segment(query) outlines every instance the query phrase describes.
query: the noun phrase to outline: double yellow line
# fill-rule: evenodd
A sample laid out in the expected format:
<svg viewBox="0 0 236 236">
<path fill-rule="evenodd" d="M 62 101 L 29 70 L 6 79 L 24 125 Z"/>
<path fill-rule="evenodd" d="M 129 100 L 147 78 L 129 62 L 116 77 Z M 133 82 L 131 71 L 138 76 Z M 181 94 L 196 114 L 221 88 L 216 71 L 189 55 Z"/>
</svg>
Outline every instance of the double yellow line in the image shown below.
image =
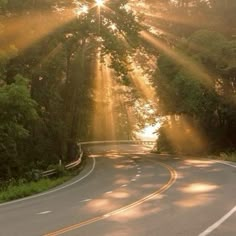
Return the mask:
<svg viewBox="0 0 236 236">
<path fill-rule="evenodd" d="M 156 163 L 167 169 L 170 173 L 170 177 L 167 183 L 162 186 L 161 188 L 149 195 L 141 199 L 123 207 L 100 216 L 78 223 L 61 229 L 44 235 L 45 236 L 55 236 L 63 234 L 68 232 L 99 221 L 103 220 L 107 218 L 128 210 L 142 204 L 143 203 L 159 195 L 171 187 L 174 183 L 176 181 L 177 175 L 176 171 L 170 166 L 160 162 L 154 162 Z"/>
</svg>

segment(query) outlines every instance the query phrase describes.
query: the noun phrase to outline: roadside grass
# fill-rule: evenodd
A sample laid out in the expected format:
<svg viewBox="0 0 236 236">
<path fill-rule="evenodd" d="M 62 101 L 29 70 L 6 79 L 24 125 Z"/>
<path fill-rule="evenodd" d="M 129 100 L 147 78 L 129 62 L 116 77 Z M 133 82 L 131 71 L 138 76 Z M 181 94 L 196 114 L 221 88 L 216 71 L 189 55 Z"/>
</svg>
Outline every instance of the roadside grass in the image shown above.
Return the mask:
<svg viewBox="0 0 236 236">
<path fill-rule="evenodd" d="M 38 181 L 33 181 L 26 183 L 10 184 L 7 188 L 0 191 L 0 203 L 17 199 L 24 197 L 25 197 L 38 193 L 48 190 L 59 185 L 72 178 L 74 176 L 70 175 L 65 176 L 53 179 L 45 178 Z"/>
<path fill-rule="evenodd" d="M 219 154 L 221 155 L 215 156 L 210 156 L 211 158 L 219 160 L 227 161 L 236 162 L 236 152 L 227 153 L 223 152 L 221 153 Z"/>
<path fill-rule="evenodd" d="M 0 184 L 0 203 L 1 203 L 26 197 L 39 193 L 49 190 L 55 187 L 60 185 L 78 175 L 83 169 L 86 164 L 86 159 L 84 154 L 82 161 L 77 169 L 66 171 L 65 169 L 58 165 L 50 166 L 49 169 L 56 169 L 56 173 L 55 177 L 51 178 L 42 178 L 36 181 L 32 181 L 26 182 L 26 180 L 24 179 L 20 179 L 17 181 L 13 181 L 9 184 L 7 186 L 3 185 Z"/>
</svg>

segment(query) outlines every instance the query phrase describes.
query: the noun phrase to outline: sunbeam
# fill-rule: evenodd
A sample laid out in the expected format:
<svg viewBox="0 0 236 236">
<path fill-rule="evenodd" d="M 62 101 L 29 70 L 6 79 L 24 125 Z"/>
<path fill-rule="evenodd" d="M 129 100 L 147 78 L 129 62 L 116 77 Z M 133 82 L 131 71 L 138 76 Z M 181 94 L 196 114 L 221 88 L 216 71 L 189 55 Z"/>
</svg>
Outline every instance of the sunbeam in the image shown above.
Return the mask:
<svg viewBox="0 0 236 236">
<path fill-rule="evenodd" d="M 142 97 L 149 101 L 155 102 L 156 100 L 156 95 L 154 89 L 149 82 L 149 78 L 144 73 L 140 67 L 134 62 L 132 62 L 131 67 L 132 67 L 132 71 L 130 73 L 132 82 L 133 82 L 134 87 L 138 90 Z"/>
<path fill-rule="evenodd" d="M 166 141 L 170 146 L 171 149 L 180 153 L 200 153 L 206 150 L 206 147 L 208 143 L 205 137 L 199 128 L 194 123 L 191 118 L 187 116 L 182 115 L 180 116 L 172 116 L 166 117 L 168 122 L 169 123 L 163 126 L 162 127 L 162 131 L 166 139 Z"/>
<path fill-rule="evenodd" d="M 145 40 L 168 56 L 175 60 L 176 63 L 182 66 L 188 71 L 192 74 L 196 75 L 196 76 L 200 81 L 202 84 L 208 87 L 212 87 L 213 85 L 211 76 L 206 72 L 204 68 L 197 64 L 189 57 L 188 57 L 182 53 L 175 51 L 160 40 L 149 33 L 144 31 L 141 32 L 141 37 Z"/>
<path fill-rule="evenodd" d="M 57 29 L 73 20 L 75 16 L 72 9 L 67 9 L 60 14 L 51 11 L 33 12 L 28 13 L 20 16 L 13 16 L 9 18 L 4 18 L 1 23 L 5 26 L 2 35 L 3 36 L 0 40 L 1 43 L 0 48 L 3 50 L 9 46 L 7 45 L 15 45 L 19 50 L 23 50 L 29 47 L 41 39 Z"/>
<path fill-rule="evenodd" d="M 114 80 L 112 77 L 111 69 L 107 67 L 108 63 L 108 58 L 105 58 L 105 64 L 100 62 L 100 55 L 98 52 L 96 63 L 96 70 L 94 81 L 94 87 L 95 91 L 94 92 L 95 96 L 94 99 L 95 103 L 95 107 L 93 115 L 93 138 L 96 139 L 112 139 L 110 140 L 116 139 L 116 120 L 115 103 L 116 97 L 113 92 L 114 86 Z"/>
</svg>

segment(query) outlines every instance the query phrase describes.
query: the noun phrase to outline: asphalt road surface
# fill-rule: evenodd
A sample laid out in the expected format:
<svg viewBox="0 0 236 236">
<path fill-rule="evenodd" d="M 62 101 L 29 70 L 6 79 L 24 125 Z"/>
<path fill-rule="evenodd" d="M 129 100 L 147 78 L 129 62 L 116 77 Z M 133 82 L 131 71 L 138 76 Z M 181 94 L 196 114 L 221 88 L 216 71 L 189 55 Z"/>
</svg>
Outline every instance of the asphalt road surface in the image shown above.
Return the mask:
<svg viewBox="0 0 236 236">
<path fill-rule="evenodd" d="M 236 236 L 236 166 L 232 163 L 220 163 L 211 160 L 152 154 L 149 152 L 150 148 L 146 146 L 134 145 L 105 145 L 90 147 L 90 155 L 86 166 L 79 176 L 67 183 L 51 191 L 25 199 L 0 205 L 0 236 L 68 235 L 75 236 L 204 236 L 208 235 L 217 236 Z"/>
</svg>

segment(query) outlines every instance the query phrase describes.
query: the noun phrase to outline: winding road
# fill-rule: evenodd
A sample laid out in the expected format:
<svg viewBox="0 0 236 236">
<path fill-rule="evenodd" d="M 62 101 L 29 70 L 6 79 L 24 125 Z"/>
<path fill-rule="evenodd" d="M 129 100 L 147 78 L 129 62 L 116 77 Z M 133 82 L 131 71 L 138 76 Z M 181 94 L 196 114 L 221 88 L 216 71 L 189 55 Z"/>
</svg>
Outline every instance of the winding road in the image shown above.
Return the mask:
<svg viewBox="0 0 236 236">
<path fill-rule="evenodd" d="M 47 192 L 24 199 L 0 205 L 0 236 L 36 236 L 40 235 L 49 236 L 60 235 L 83 236 L 204 236 L 208 235 L 215 236 L 236 236 L 236 165 L 232 163 L 222 163 L 211 160 L 177 156 L 159 155 L 150 153 L 150 147 L 132 144 L 124 144 L 122 145 L 98 145 L 89 148 L 90 154 L 85 168 L 79 176 L 59 187 Z"/>
</svg>

